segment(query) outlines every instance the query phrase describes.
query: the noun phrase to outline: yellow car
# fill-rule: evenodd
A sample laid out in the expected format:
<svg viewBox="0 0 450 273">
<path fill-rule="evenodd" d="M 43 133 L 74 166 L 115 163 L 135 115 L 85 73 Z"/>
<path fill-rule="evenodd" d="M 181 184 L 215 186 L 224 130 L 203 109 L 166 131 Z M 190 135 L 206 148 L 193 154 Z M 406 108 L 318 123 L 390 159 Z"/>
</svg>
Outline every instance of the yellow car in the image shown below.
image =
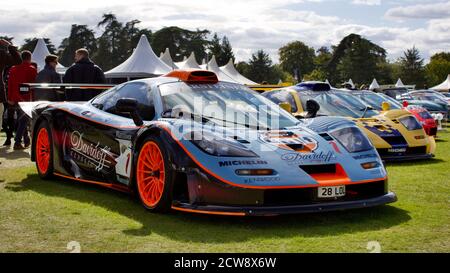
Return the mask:
<svg viewBox="0 0 450 273">
<path fill-rule="evenodd" d="M 298 85 L 286 88 L 273 90 L 263 93 L 263 96 L 273 101 L 300 119 L 317 116 L 342 116 L 354 121 L 365 132 L 376 148 L 381 157 L 387 161 L 401 161 L 408 160 L 427 159 L 434 156 L 436 145 L 434 138 L 427 135 L 422 126 L 411 113 L 403 109 L 389 110 L 387 105 L 384 106 L 386 111 L 376 111 L 348 91 L 333 89 L 326 83 L 314 82 L 306 82 Z M 314 116 L 306 116 L 306 106 L 308 100 L 315 100 L 321 107 Z"/>
</svg>

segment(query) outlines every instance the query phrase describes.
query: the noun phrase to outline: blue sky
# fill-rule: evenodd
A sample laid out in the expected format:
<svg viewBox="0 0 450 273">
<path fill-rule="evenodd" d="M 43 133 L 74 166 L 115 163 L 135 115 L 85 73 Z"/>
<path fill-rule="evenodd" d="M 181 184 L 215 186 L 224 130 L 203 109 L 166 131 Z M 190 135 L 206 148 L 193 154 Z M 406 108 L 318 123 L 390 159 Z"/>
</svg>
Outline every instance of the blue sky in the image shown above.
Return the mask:
<svg viewBox="0 0 450 273">
<path fill-rule="evenodd" d="M 404 50 L 416 45 L 425 59 L 437 52 L 450 50 L 450 0 L 286 0 L 217 0 L 213 1 L 199 0 L 154 0 L 150 1 L 138 0 L 118 0 L 100 1 L 82 0 L 72 1 L 50 0 L 18 0 L 5 2 L 0 7 L 0 35 L 9 35 L 15 37 L 15 43 L 20 44 L 26 37 L 48 37 L 58 46 L 61 40 L 69 34 L 71 24 L 87 24 L 98 33 L 102 30 L 95 27 L 104 12 L 114 12 L 122 22 L 135 19 L 142 20 L 141 26 L 156 30 L 162 27 L 176 25 L 187 29 L 206 28 L 222 36 L 226 35 L 234 47 L 237 60 L 247 60 L 258 48 L 268 51 L 274 61 L 278 61 L 278 48 L 291 41 L 300 40 L 315 48 L 337 44 L 343 37 L 351 33 L 359 34 L 386 48 L 391 60 L 398 58 Z"/>
</svg>

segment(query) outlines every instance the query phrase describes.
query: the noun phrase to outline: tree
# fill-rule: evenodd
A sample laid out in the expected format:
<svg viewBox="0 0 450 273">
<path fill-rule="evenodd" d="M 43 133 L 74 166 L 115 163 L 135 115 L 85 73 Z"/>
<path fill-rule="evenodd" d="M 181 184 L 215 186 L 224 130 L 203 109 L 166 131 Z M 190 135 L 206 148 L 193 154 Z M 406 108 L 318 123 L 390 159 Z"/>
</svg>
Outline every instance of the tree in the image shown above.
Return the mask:
<svg viewBox="0 0 450 273">
<path fill-rule="evenodd" d="M 72 24 L 71 29 L 69 37 L 63 39 L 59 48 L 60 63 L 64 65 L 64 66 L 68 66 L 73 63 L 74 54 L 77 49 L 81 48 L 85 48 L 89 51 L 91 55 L 94 55 L 97 49 L 96 40 L 93 30 L 89 29 L 87 25 L 82 25 Z"/>
<path fill-rule="evenodd" d="M 268 83 L 277 83 L 280 79 L 280 75 L 277 71 L 275 66 L 274 68 L 272 61 L 267 53 L 262 50 L 258 50 L 255 54 L 252 54 L 250 61 L 249 59 L 247 70 L 244 75 L 250 79 L 256 82 L 261 83 L 267 82 Z"/>
<path fill-rule="evenodd" d="M 208 59 L 211 59 L 213 55 L 214 56 L 216 57 L 216 60 L 219 66 L 221 66 L 226 65 L 229 61 L 230 59 L 234 59 L 234 55 L 231 44 L 230 43 L 227 37 L 225 35 L 221 40 L 217 34 L 218 33 L 215 33 L 212 39 L 209 43 L 208 48 L 209 50 Z"/>
<path fill-rule="evenodd" d="M 33 52 L 36 46 L 38 40 L 39 39 L 35 37 L 33 38 L 28 38 L 24 40 L 24 43 L 20 49 L 21 51 L 26 50 Z M 45 43 L 51 55 L 52 54 L 56 54 L 56 47 L 54 46 L 49 38 L 44 38 Z"/>
<path fill-rule="evenodd" d="M 323 70 L 316 68 L 318 69 L 314 69 L 311 73 L 304 75 L 303 80 L 308 81 L 324 81 L 327 79 L 327 75 Z"/>
<path fill-rule="evenodd" d="M 120 41 L 125 37 L 122 37 L 123 32 L 122 31 L 123 25 L 119 22 L 114 14 L 108 13 L 110 14 L 103 14 L 102 19 L 97 25 L 97 27 L 104 27 L 104 31 L 102 35 L 98 38 L 98 49 L 95 55 L 95 60 L 99 66 L 103 68 L 104 70 L 108 70 L 119 64 L 125 60 L 127 56 L 127 50 L 119 45 L 124 44 Z"/>
<path fill-rule="evenodd" d="M 424 61 L 421 57 L 418 49 L 414 47 L 405 51 L 403 57 L 400 58 L 398 62 L 400 66 L 400 76 L 405 84 L 415 84 L 419 88 L 423 88 L 425 85 L 425 80 Z"/>
<path fill-rule="evenodd" d="M 450 53 L 443 52 L 435 54 L 431 57 L 430 62 L 425 68 L 425 74 L 427 82 L 428 87 L 432 87 L 437 85 L 444 81 L 450 73 Z"/>
<path fill-rule="evenodd" d="M 332 56 L 326 67 L 326 70 L 330 81 L 336 83 L 345 81 L 352 77 L 355 83 L 370 83 L 374 77 L 378 77 L 380 74 L 379 68 L 386 62 L 386 50 L 383 48 L 356 34 L 350 34 L 341 41 L 338 46 L 334 47 Z"/>
<path fill-rule="evenodd" d="M 12 43 L 12 42 L 14 38 L 15 37 L 5 36 L 7 35 L 3 36 L 0 35 L 0 39 L 2 39 L 6 40 L 11 43 Z"/>
<path fill-rule="evenodd" d="M 184 57 L 189 56 L 193 52 L 195 53 L 198 63 L 204 58 L 206 58 L 206 49 L 209 43 L 206 37 L 210 32 L 207 30 L 200 30 L 192 31 L 173 26 L 163 28 L 157 31 L 153 34 L 152 45 L 153 50 L 158 54 L 165 51 L 166 48 L 169 48 L 173 59 L 176 62 L 182 61 Z"/>
<path fill-rule="evenodd" d="M 284 46 L 279 49 L 280 63 L 281 67 L 287 72 L 291 73 L 294 77 L 300 80 L 302 79 L 304 74 L 310 73 L 314 68 L 314 60 L 315 54 L 314 49 L 306 45 L 300 41 L 294 41 Z"/>
</svg>

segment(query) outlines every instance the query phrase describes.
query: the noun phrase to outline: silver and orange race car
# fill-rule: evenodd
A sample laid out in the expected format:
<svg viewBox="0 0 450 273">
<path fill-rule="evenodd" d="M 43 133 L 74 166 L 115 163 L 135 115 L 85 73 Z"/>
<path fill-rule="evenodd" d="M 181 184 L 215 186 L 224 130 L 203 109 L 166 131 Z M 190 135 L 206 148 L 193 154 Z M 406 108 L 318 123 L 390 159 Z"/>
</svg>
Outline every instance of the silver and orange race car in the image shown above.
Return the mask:
<svg viewBox="0 0 450 273">
<path fill-rule="evenodd" d="M 32 117 L 32 160 L 36 161 L 37 171 L 44 180 L 54 176 L 103 186 L 122 191 L 137 193 L 144 207 L 155 212 L 166 212 L 171 209 L 188 212 L 225 215 L 271 215 L 339 210 L 376 206 L 396 201 L 396 195 L 388 190 L 387 173 L 376 150 L 354 122 L 339 117 L 328 117 L 299 121 L 271 101 L 242 85 L 218 81 L 215 74 L 208 71 L 174 71 L 162 77 L 132 81 L 115 86 L 87 102 L 44 102 L 22 103 L 21 107 Z"/>
</svg>

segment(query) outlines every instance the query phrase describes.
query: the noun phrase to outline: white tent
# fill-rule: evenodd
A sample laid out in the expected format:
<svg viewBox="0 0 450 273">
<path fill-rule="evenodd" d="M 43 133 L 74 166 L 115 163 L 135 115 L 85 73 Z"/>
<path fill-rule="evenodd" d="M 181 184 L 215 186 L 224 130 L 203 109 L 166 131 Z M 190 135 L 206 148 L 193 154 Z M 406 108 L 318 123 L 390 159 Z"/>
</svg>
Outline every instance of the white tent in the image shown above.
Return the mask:
<svg viewBox="0 0 450 273">
<path fill-rule="evenodd" d="M 450 91 L 450 74 L 449 74 L 446 80 L 442 83 L 438 85 L 431 88 L 431 89 L 439 91 Z"/>
<path fill-rule="evenodd" d="M 214 57 L 213 55 L 212 57 L 208 64 L 207 63 L 207 68 L 208 70 L 213 72 L 216 73 L 217 77 L 218 77 L 219 81 L 224 81 L 228 82 L 239 83 L 239 82 L 235 80 L 230 76 L 221 70 L 216 61 L 215 55 Z"/>
<path fill-rule="evenodd" d="M 230 59 L 228 63 L 224 66 L 220 67 L 220 68 L 225 74 L 229 76 L 234 80 L 242 84 L 249 85 L 254 85 L 258 84 L 254 82 L 245 77 L 239 73 L 236 69 L 234 65 L 233 59 Z"/>
<path fill-rule="evenodd" d="M 32 54 L 32 62 L 36 63 L 38 67 L 38 72 L 45 68 L 45 59 L 47 55 L 50 55 L 50 53 L 44 40 L 45 39 L 39 38 Z M 58 63 L 56 69 L 58 73 L 64 73 L 66 69 L 65 67 Z"/>
<path fill-rule="evenodd" d="M 380 86 L 375 78 L 374 78 L 369 88 L 369 90 L 373 90 L 381 88 L 380 87 Z"/>
<path fill-rule="evenodd" d="M 193 51 L 190 56 L 186 59 L 181 62 L 178 62 L 174 64 L 180 69 L 201 69 L 201 68 L 197 62 L 196 59 L 195 54 Z"/>
<path fill-rule="evenodd" d="M 399 78 L 396 84 L 395 83 L 395 87 L 399 88 L 400 87 L 405 87 L 405 86 L 400 78 Z"/>
<path fill-rule="evenodd" d="M 131 56 L 125 61 L 121 64 L 105 73 L 106 78 L 130 78 L 153 77 L 163 75 L 173 70 L 158 58 L 153 51 L 145 35 L 142 35 L 137 46 Z"/>
<path fill-rule="evenodd" d="M 171 56 L 169 48 L 166 48 L 165 52 L 160 55 L 159 59 L 174 70 L 178 68 L 173 61 L 172 57 Z"/>
</svg>

